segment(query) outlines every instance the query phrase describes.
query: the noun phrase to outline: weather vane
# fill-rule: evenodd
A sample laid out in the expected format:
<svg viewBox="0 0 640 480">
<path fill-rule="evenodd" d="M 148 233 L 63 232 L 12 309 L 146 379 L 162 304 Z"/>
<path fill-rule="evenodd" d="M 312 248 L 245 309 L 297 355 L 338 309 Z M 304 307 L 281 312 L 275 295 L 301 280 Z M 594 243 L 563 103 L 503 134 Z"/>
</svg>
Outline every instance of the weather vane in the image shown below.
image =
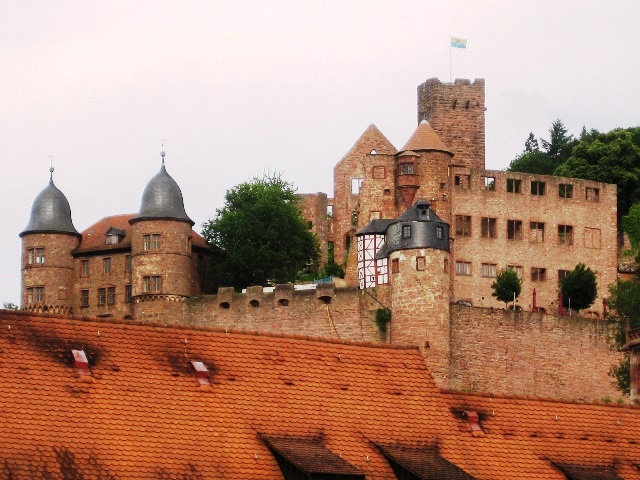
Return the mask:
<svg viewBox="0 0 640 480">
<path fill-rule="evenodd" d="M 161 149 L 160 154 L 162 159 L 162 163 L 164 166 L 164 158 L 166 154 L 165 152 L 164 145 L 164 139 L 162 139 L 161 144 Z"/>
</svg>

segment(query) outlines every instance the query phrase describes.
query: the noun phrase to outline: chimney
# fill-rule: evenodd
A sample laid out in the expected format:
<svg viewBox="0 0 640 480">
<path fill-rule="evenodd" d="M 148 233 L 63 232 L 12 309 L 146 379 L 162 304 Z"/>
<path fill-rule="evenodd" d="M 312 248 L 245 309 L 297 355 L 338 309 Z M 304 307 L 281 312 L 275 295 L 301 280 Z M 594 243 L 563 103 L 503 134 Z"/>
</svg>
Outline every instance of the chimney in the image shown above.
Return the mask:
<svg viewBox="0 0 640 480">
<path fill-rule="evenodd" d="M 195 376 L 198 382 L 201 387 L 206 387 L 211 385 L 209 377 L 209 371 L 204 363 L 200 361 L 190 361 L 195 371 Z"/>
<path fill-rule="evenodd" d="M 91 372 L 89 368 L 89 363 L 84 350 L 72 350 L 74 361 L 74 366 L 79 376 L 91 376 Z"/>
<path fill-rule="evenodd" d="M 625 348 L 629 350 L 630 364 L 630 399 L 632 404 L 640 405 L 640 328 L 627 331 L 627 342 Z"/>
</svg>

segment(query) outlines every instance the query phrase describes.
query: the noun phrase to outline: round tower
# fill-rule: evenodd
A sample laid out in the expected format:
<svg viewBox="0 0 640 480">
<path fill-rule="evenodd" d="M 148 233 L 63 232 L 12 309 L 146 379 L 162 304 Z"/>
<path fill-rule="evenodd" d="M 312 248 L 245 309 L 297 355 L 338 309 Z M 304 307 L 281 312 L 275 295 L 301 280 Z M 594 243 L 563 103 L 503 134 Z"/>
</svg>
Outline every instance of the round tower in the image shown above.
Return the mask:
<svg viewBox="0 0 640 480">
<path fill-rule="evenodd" d="M 143 193 L 139 213 L 128 222 L 132 225 L 131 253 L 132 257 L 132 296 L 134 300 L 134 318 L 153 317 L 160 313 L 166 313 L 167 309 L 159 305 L 154 306 L 152 300 L 169 301 L 182 299 L 196 294 L 197 280 L 192 258 L 192 227 L 194 223 L 186 214 L 181 191 L 174 179 L 167 173 L 164 162 L 164 150 L 161 151 L 162 164 L 159 172 L 148 182 Z"/>
<path fill-rule="evenodd" d="M 70 207 L 66 197 L 54 184 L 52 178 L 54 167 L 50 167 L 50 183 L 38 194 L 32 206 L 29 223 L 19 235 L 22 240 L 21 283 L 21 309 L 30 311 L 68 314 L 72 313 L 72 304 L 74 280 L 74 269 L 72 251 L 78 246 L 80 235 L 73 225 Z"/>
<path fill-rule="evenodd" d="M 431 209 L 447 221 L 449 221 L 449 169 L 453 155 L 429 123 L 423 119 L 404 147 L 396 154 L 397 164 L 397 186 L 402 209 L 412 207 L 416 196 L 430 200 Z"/>
<path fill-rule="evenodd" d="M 449 225 L 438 217 L 431 209 L 429 202 L 420 199 L 411 208 L 387 227 L 385 243 L 379 252 L 377 257 L 388 256 L 390 273 L 392 318 L 391 323 L 391 342 L 397 344 L 417 344 L 426 351 L 430 367 L 440 386 L 444 385 L 448 377 L 449 355 L 449 330 L 450 326 L 449 307 L 451 297 L 449 267 L 449 254 L 450 250 Z"/>
</svg>

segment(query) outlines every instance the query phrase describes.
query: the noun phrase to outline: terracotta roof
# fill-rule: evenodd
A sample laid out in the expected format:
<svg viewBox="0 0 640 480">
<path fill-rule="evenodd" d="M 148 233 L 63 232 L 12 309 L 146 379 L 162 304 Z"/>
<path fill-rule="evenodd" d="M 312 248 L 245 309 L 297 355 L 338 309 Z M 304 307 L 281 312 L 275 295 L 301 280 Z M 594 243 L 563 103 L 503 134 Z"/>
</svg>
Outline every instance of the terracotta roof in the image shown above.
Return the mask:
<svg viewBox="0 0 640 480">
<path fill-rule="evenodd" d="M 138 214 L 123 214 L 105 217 L 81 232 L 82 237 L 80 245 L 74 252 L 74 254 L 115 250 L 131 249 L 131 233 L 132 227 L 128 222 Z M 106 234 L 112 227 L 126 232 L 123 240 L 117 244 L 111 245 L 106 245 Z M 194 231 L 192 232 L 192 245 L 196 247 L 208 248 L 205 240 L 201 235 Z"/>
<path fill-rule="evenodd" d="M 303 467 L 361 472 L 369 479 L 395 479 L 393 467 L 377 445 L 394 445 L 417 451 L 426 446 L 437 448 L 437 456 L 477 479 L 567 479 L 555 464 L 594 470 L 612 468 L 621 479 L 639 479 L 640 472 L 632 463 L 640 459 L 640 409 L 601 405 L 568 404 L 534 399 L 501 398 L 438 391 L 418 348 L 357 345 L 279 336 L 62 317 L 58 315 L 42 316 L 0 311 L 0 472 L 12 480 L 53 478 L 154 479 L 170 478 L 191 479 L 283 479 L 276 457 L 261 437 L 272 439 L 272 447 Z M 84 350 L 92 376 L 78 375 L 71 350 Z M 474 435 L 460 412 L 477 411 L 483 434 Z M 200 361 L 208 368 L 210 385 L 200 385 L 191 362 Z M 293 438 L 305 439 L 297 449 Z"/>
<path fill-rule="evenodd" d="M 434 150 L 452 153 L 450 149 L 445 144 L 428 122 L 422 121 L 418 126 L 410 138 L 400 152 L 411 151 L 415 151 Z"/>
</svg>

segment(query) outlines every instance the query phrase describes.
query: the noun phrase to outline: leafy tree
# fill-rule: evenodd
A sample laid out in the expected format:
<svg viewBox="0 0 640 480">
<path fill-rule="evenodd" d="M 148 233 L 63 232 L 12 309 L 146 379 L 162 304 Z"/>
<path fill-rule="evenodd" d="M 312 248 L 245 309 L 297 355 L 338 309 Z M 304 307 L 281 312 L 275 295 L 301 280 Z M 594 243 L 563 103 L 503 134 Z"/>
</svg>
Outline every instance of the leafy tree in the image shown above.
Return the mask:
<svg viewBox="0 0 640 480">
<path fill-rule="evenodd" d="M 525 148 L 524 152 L 529 153 L 536 151 L 539 151 L 539 145 L 537 140 L 533 132 L 530 132 L 528 137 L 526 141 L 525 142 Z"/>
<path fill-rule="evenodd" d="M 524 152 L 517 156 L 510 164 L 508 168 L 509 171 L 545 175 L 552 175 L 557 166 L 555 161 L 544 152 L 537 150 L 529 152 Z"/>
<path fill-rule="evenodd" d="M 560 285 L 563 297 L 563 306 L 577 310 L 581 310 L 587 308 L 593 304 L 597 296 L 597 281 L 595 273 L 583 263 L 578 263 L 572 272 L 563 278 Z"/>
<path fill-rule="evenodd" d="M 263 285 L 293 281 L 299 271 L 305 269 L 309 263 L 316 264 L 319 251 L 317 240 L 300 212 L 293 185 L 283 180 L 279 174 L 263 176 L 241 184 L 227 191 L 223 208 L 217 209 L 215 218 L 203 224 L 203 236 L 211 244 L 224 252 L 218 260 L 221 283 L 240 289 L 252 285 Z"/>
<path fill-rule="evenodd" d="M 492 296 L 496 297 L 499 301 L 505 302 L 505 306 L 509 302 L 520 296 L 522 284 L 522 280 L 515 270 L 507 269 L 501 271 L 497 276 L 495 280 L 490 287 L 494 290 Z"/>
<path fill-rule="evenodd" d="M 622 227 L 624 231 L 628 234 L 629 240 L 633 248 L 637 250 L 640 243 L 640 204 L 635 204 L 631 206 L 628 214 L 622 218 Z"/>
<path fill-rule="evenodd" d="M 612 314 L 608 317 L 609 321 L 613 328 L 614 334 L 612 345 L 613 349 L 620 351 L 626 342 L 626 334 L 629 329 L 633 329 L 640 328 L 640 283 L 632 281 L 621 281 L 610 287 L 609 305 L 612 310 Z M 625 394 L 629 394 L 630 385 L 629 352 L 625 351 L 623 358 L 618 364 L 612 366 L 608 374 L 613 377 L 618 390 Z"/>
<path fill-rule="evenodd" d="M 587 179 L 602 182 L 618 184 L 618 211 L 619 219 L 628 213 L 632 205 L 640 200 L 640 127 L 623 130 L 617 129 L 607 133 L 594 134 L 593 132 L 584 140 L 578 143 L 573 149 L 570 158 L 556 169 L 554 175 Z"/>
<path fill-rule="evenodd" d="M 19 308 L 16 304 L 9 302 L 4 302 L 3 305 L 3 309 L 8 310 L 19 310 Z"/>
</svg>

